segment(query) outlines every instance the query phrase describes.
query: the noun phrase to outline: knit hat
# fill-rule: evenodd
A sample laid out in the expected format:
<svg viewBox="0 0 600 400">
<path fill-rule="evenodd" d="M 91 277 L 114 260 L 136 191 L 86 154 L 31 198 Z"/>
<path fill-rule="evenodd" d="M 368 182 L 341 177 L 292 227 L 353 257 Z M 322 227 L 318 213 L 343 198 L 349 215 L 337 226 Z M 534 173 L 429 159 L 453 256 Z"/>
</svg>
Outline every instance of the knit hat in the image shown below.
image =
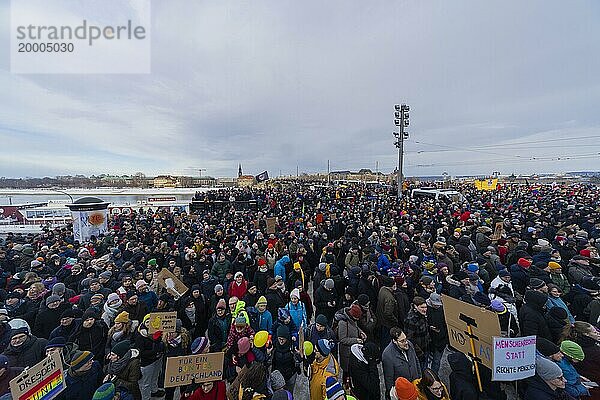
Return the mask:
<svg viewBox="0 0 600 400">
<path fill-rule="evenodd" d="M 85 311 L 82 317 L 82 321 L 92 318 L 96 319 L 97 317 L 96 312 L 92 309 L 90 308 Z"/>
<path fill-rule="evenodd" d="M 143 280 L 138 280 L 135 284 L 135 289 L 139 291 L 142 286 L 147 285 L 147 283 Z"/>
<path fill-rule="evenodd" d="M 502 313 L 506 312 L 506 308 L 504 304 L 499 300 L 497 299 L 493 299 L 490 304 L 490 308 L 494 311 L 499 314 L 504 314 Z"/>
<path fill-rule="evenodd" d="M 432 293 L 431 293 L 426 301 L 427 305 L 430 306 L 438 307 L 442 306 L 442 302 L 440 294 L 434 292 Z"/>
<path fill-rule="evenodd" d="M 558 306 L 554 307 L 553 307 L 548 310 L 549 315 L 558 320 L 565 321 L 568 317 L 567 311 L 564 308 Z"/>
<path fill-rule="evenodd" d="M 329 355 L 331 350 L 329 341 L 324 339 L 319 339 L 317 343 L 317 349 L 321 354 L 325 356 Z"/>
<path fill-rule="evenodd" d="M 150 259 L 147 264 L 150 266 L 154 266 L 153 267 L 157 265 L 157 260 L 153 258 L 154 259 Z"/>
<path fill-rule="evenodd" d="M 279 325 L 276 331 L 277 335 L 277 337 L 282 337 L 288 340 L 290 340 L 290 334 L 289 330 L 287 326 L 280 324 L 282 325 Z"/>
<path fill-rule="evenodd" d="M 105 271 L 99 274 L 99 278 L 110 279 L 112 276 L 112 272 L 110 271 Z"/>
<path fill-rule="evenodd" d="M 358 320 L 361 318 L 363 313 L 361 307 L 357 304 L 352 304 L 349 308 L 348 313 L 353 319 Z"/>
<path fill-rule="evenodd" d="M 370 300 L 368 296 L 368 295 L 364 294 L 360 294 L 357 299 L 358 304 L 364 307 L 366 307 Z"/>
<path fill-rule="evenodd" d="M 74 318 L 76 317 L 75 312 L 73 309 L 67 309 L 61 314 L 60 318 Z"/>
<path fill-rule="evenodd" d="M 219 291 L 223 290 L 223 285 L 219 284 L 217 284 L 216 286 L 215 284 L 214 291 L 216 294 Z"/>
<path fill-rule="evenodd" d="M 46 347 L 45 345 L 45 350 L 47 350 L 51 348 L 62 348 L 66 346 L 66 340 L 64 337 L 60 336 L 59 337 L 55 337 L 51 339 L 48 341 Z"/>
<path fill-rule="evenodd" d="M 506 269 L 503 269 L 499 271 L 498 274 L 501 277 L 509 277 L 511 276 L 510 272 Z"/>
<path fill-rule="evenodd" d="M 328 320 L 326 316 L 322 314 L 319 314 L 316 318 L 315 322 L 320 325 L 325 326 L 329 325 L 328 324 Z"/>
<path fill-rule="evenodd" d="M 540 353 L 545 357 L 549 357 L 560 352 L 560 347 L 554 343 L 547 339 L 538 336 L 536 340 L 536 350 Z"/>
<path fill-rule="evenodd" d="M 534 290 L 539 289 L 546 285 L 546 283 L 542 280 L 538 278 L 531 278 L 530 281 L 530 285 L 529 283 L 530 288 Z"/>
<path fill-rule="evenodd" d="M 82 367 L 89 361 L 93 359 L 94 355 L 89 351 L 76 351 L 71 361 L 71 368 L 75 371 L 76 371 Z"/>
<path fill-rule="evenodd" d="M 58 295 L 60 295 L 64 293 L 66 289 L 65 284 L 61 282 L 57 282 L 52 288 L 52 293 Z"/>
<path fill-rule="evenodd" d="M 580 251 L 580 255 L 585 257 L 590 258 L 591 254 L 591 251 L 588 249 L 583 249 Z"/>
<path fill-rule="evenodd" d="M 209 345 L 209 341 L 208 338 L 204 337 L 198 337 L 192 342 L 191 349 L 192 354 L 200 354 L 204 353 L 204 352 Z"/>
<path fill-rule="evenodd" d="M 257 301 L 256 303 L 256 307 L 258 307 L 260 305 L 267 305 L 267 300 L 265 296 L 260 296 Z"/>
<path fill-rule="evenodd" d="M 128 323 L 129 321 L 129 314 L 127 311 L 123 311 L 117 315 L 114 321 L 116 323 Z"/>
<path fill-rule="evenodd" d="M 472 297 L 473 300 L 476 305 L 479 305 L 487 307 L 491 304 L 491 302 L 488 296 L 481 292 L 476 292 Z"/>
<path fill-rule="evenodd" d="M 285 380 L 283 376 L 279 370 L 274 370 L 271 374 L 271 388 L 272 388 L 274 392 L 281 389 L 285 386 Z"/>
<path fill-rule="evenodd" d="M 325 280 L 324 284 L 324 288 L 328 290 L 333 290 L 335 284 L 333 280 L 334 279 L 329 278 Z"/>
<path fill-rule="evenodd" d="M 279 308 L 278 310 L 277 317 L 280 321 L 284 321 L 289 318 L 291 318 L 291 316 L 289 310 L 285 308 Z"/>
<path fill-rule="evenodd" d="M 235 318 L 235 326 L 239 326 L 241 327 L 246 326 L 247 323 L 245 317 L 242 315 L 241 315 Z"/>
<path fill-rule="evenodd" d="M 2 354 L 0 356 L 0 368 L 8 368 L 9 366 L 9 361 L 8 357 Z"/>
<path fill-rule="evenodd" d="M 330 376 L 326 378 L 326 395 L 328 400 L 333 400 L 342 398 L 346 395 L 342 387 L 335 377 Z"/>
<path fill-rule="evenodd" d="M 223 299 L 221 299 L 217 302 L 216 309 L 221 309 L 226 310 L 227 306 L 225 300 Z"/>
<path fill-rule="evenodd" d="M 561 377 L 563 373 L 560 367 L 554 362 L 546 358 L 542 357 L 536 357 L 536 373 L 542 380 L 549 381 Z"/>
<path fill-rule="evenodd" d="M 17 335 L 20 334 L 24 334 L 29 335 L 29 329 L 27 326 L 23 326 L 15 329 L 11 329 L 10 334 L 10 338 L 12 338 Z"/>
<path fill-rule="evenodd" d="M 124 340 L 119 342 L 112 347 L 111 352 L 115 354 L 121 358 L 125 355 L 130 348 L 131 344 L 128 340 Z"/>
<path fill-rule="evenodd" d="M 479 271 L 479 267 L 478 264 L 472 263 L 470 264 L 468 264 L 467 269 L 469 272 L 477 272 Z"/>
<path fill-rule="evenodd" d="M 584 361 L 585 355 L 580 345 L 572 341 L 568 340 L 564 340 L 560 346 L 560 351 L 568 357 L 577 361 Z"/>
<path fill-rule="evenodd" d="M 239 355 L 240 354 L 245 354 L 249 351 L 251 347 L 251 343 L 248 337 L 241 337 L 237 342 Z"/>
<path fill-rule="evenodd" d="M 455 272 L 453 275 L 453 279 L 457 281 L 461 281 L 467 278 L 469 278 L 468 277 L 467 273 L 461 270 L 462 271 Z"/>
<path fill-rule="evenodd" d="M 92 301 L 96 300 L 102 302 L 104 301 L 104 295 L 100 293 L 95 293 L 92 297 L 91 295 L 90 301 Z"/>
<path fill-rule="evenodd" d="M 298 289 L 296 288 L 292 290 L 290 294 L 290 300 L 293 297 L 297 297 L 295 298 L 300 299 L 300 293 Z"/>
<path fill-rule="evenodd" d="M 531 260 L 524 258 L 519 258 L 517 262 L 518 265 L 524 268 L 528 268 L 531 266 L 532 262 Z"/>
<path fill-rule="evenodd" d="M 114 301 L 121 301 L 121 300 L 118 294 L 113 292 L 114 293 L 110 293 L 107 298 L 107 303 L 109 303 L 109 304 Z"/>
<path fill-rule="evenodd" d="M 548 262 L 548 267 L 552 270 L 554 270 L 562 268 L 562 266 L 558 263 L 553 261 L 549 261 L 551 262 Z"/>
<path fill-rule="evenodd" d="M 111 400 L 114 398 L 115 392 L 115 387 L 113 383 L 105 383 L 97 389 L 93 396 L 93 400 Z"/>
<path fill-rule="evenodd" d="M 59 296 L 53 294 L 47 297 L 45 302 L 46 306 L 54 302 L 60 301 L 61 300 Z"/>
<path fill-rule="evenodd" d="M 395 389 L 398 400 L 417 400 L 418 396 L 415 385 L 403 377 L 398 377 L 395 382 Z"/>
</svg>

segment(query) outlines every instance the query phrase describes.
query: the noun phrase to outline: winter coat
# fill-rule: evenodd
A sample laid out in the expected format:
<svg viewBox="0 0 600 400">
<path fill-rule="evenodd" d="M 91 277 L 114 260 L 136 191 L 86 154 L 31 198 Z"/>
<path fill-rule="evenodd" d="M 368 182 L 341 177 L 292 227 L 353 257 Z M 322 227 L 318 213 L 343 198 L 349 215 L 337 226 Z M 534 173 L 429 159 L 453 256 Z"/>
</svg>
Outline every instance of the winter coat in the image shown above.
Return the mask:
<svg viewBox="0 0 600 400">
<path fill-rule="evenodd" d="M 286 265 L 291 262 L 289 256 L 285 255 L 275 263 L 274 268 L 274 276 L 281 276 L 282 280 L 286 283 Z"/>
<path fill-rule="evenodd" d="M 338 308 L 337 305 L 337 295 L 335 289 L 330 291 L 325 289 L 323 285 L 320 285 L 317 289 L 315 293 L 315 301 L 316 313 L 317 315 L 321 314 L 325 315 L 330 323 L 333 321 L 333 317 Z M 328 303 L 334 304 L 331 307 Z"/>
<path fill-rule="evenodd" d="M 219 318 L 216 314 L 209 320 L 208 326 L 207 333 L 209 339 L 210 347 L 210 352 L 218 352 L 223 351 L 226 345 L 227 340 L 230 327 L 230 323 L 231 319 L 228 314 L 224 314 L 223 318 Z"/>
<path fill-rule="evenodd" d="M 138 302 L 132 306 L 125 301 L 120 311 L 125 311 L 129 313 L 129 319 L 133 321 L 138 321 L 140 324 L 145 316 L 145 315 L 149 313 L 146 303 L 142 302 L 138 300 Z"/>
<path fill-rule="evenodd" d="M 409 312 L 405 322 L 404 330 L 408 339 L 412 342 L 419 357 L 428 352 L 430 348 L 431 340 L 429 329 L 429 324 L 426 317 L 421 314 L 413 308 Z"/>
<path fill-rule="evenodd" d="M 567 306 L 564 302 L 562 298 L 558 297 L 558 298 L 551 295 L 549 295 L 546 304 L 546 309 L 549 310 L 554 307 L 559 307 L 564 309 L 567 313 L 568 318 L 572 325 L 575 321 L 575 319 L 571 313 L 571 312 Z"/>
<path fill-rule="evenodd" d="M 464 354 L 457 352 L 448 355 L 448 361 L 452 371 L 449 376 L 450 388 L 450 398 L 453 400 L 478 400 L 479 396 L 479 392 L 476 386 L 476 381 L 472 371 L 472 365 L 471 363 Z"/>
<path fill-rule="evenodd" d="M 135 348 L 139 350 L 140 360 L 140 366 L 143 367 L 150 365 L 158 359 L 163 357 L 164 351 L 164 344 L 160 338 L 155 340 L 150 336 L 145 336 L 137 330 L 134 336 L 134 340 Z"/>
<path fill-rule="evenodd" d="M 279 308 L 283 308 L 285 306 L 286 302 L 280 290 L 276 289 L 267 289 L 265 296 L 267 300 L 267 308 L 270 312 L 272 316 L 276 316 Z"/>
<path fill-rule="evenodd" d="M 231 264 L 229 260 L 225 259 L 224 261 L 216 261 L 213 265 L 212 269 L 211 270 L 211 275 L 217 277 L 220 282 L 223 282 L 228 272 L 231 272 Z"/>
<path fill-rule="evenodd" d="M 546 400 L 574 400 L 574 398 L 569 395 L 561 389 L 558 389 L 555 391 L 550 388 L 544 380 L 537 375 L 535 375 L 527 381 L 527 386 L 525 394 L 525 399 Z M 454 397 L 451 398 L 454 400 Z"/>
<path fill-rule="evenodd" d="M 523 295 L 527 289 L 529 282 L 530 278 L 529 273 L 526 269 L 514 263 L 510 268 L 511 279 L 512 285 L 515 291 Z"/>
<path fill-rule="evenodd" d="M 8 367 L 4 374 L 0 377 L 0 399 L 5 395 L 10 393 L 10 381 L 16 377 L 21 374 L 24 368 L 16 367 Z"/>
<path fill-rule="evenodd" d="M 550 278 L 552 283 L 559 287 L 563 294 L 563 295 L 567 295 L 571 289 L 571 285 L 567 278 L 564 274 L 560 273 L 550 273 Z"/>
<path fill-rule="evenodd" d="M 378 324 L 383 327 L 390 328 L 399 325 L 398 317 L 399 313 L 398 303 L 395 298 L 392 287 L 382 287 L 379 291 L 376 313 Z"/>
<path fill-rule="evenodd" d="M 362 345 L 356 344 L 351 346 L 351 352 L 348 371 L 352 381 L 352 385 L 354 393 L 359 400 L 381 400 L 380 389 L 380 378 L 377 363 L 373 363 L 369 364 L 361 352 Z"/>
<path fill-rule="evenodd" d="M 320 362 L 314 361 L 310 367 L 311 372 L 309 386 L 311 400 L 326 400 L 326 377 L 332 376 L 337 378 L 339 374 L 339 366 L 334 356 L 331 354 L 326 357 Z"/>
<path fill-rule="evenodd" d="M 420 381 L 421 383 L 421 379 L 417 379 L 412 382 L 415 386 L 417 391 L 417 396 L 418 394 L 417 400 L 427 400 L 429 399 L 428 394 L 428 390 L 422 390 L 419 386 Z M 443 388 L 442 397 L 439 399 L 444 400 L 450 400 L 449 392 L 444 383 L 441 383 Z"/>
<path fill-rule="evenodd" d="M 142 375 L 141 372 L 139 353 L 138 349 L 131 349 L 131 358 L 125 367 L 110 380 L 116 387 L 121 386 L 125 387 L 132 395 L 135 400 L 141 400 L 141 392 L 139 386 L 139 381 Z M 108 374 L 108 363 L 105 367 L 105 374 Z"/>
<path fill-rule="evenodd" d="M 411 382 L 421 377 L 421 366 L 416 354 L 415 349 L 412 343 L 408 342 L 409 348 L 406 352 L 402 350 L 392 341 L 387 346 L 384 350 L 382 356 L 383 370 L 385 382 L 386 393 L 389 393 L 390 388 L 394 386 L 395 380 L 399 377 L 403 377 L 407 379 Z"/>
<path fill-rule="evenodd" d="M 307 325 L 307 316 L 306 309 L 303 303 L 300 301 L 295 305 L 290 301 L 285 307 L 290 313 L 291 318 L 297 330 L 299 329 L 302 324 L 305 328 Z M 298 333 L 297 332 L 290 332 L 290 334 Z"/>
<path fill-rule="evenodd" d="M 73 400 L 92 399 L 97 388 L 101 385 L 103 377 L 101 366 L 98 361 L 94 361 L 91 368 L 80 376 L 73 375 L 71 370 L 65 371 L 65 378 L 66 388 L 63 393 L 65 400 Z"/>
<path fill-rule="evenodd" d="M 582 265 L 578 263 L 573 262 L 568 265 L 568 276 L 571 282 L 575 284 L 581 284 L 584 278 L 589 277 L 593 277 L 594 275 L 592 270 L 590 266 Z"/>
<path fill-rule="evenodd" d="M 30 367 L 36 364 L 46 357 L 45 348 L 47 341 L 46 339 L 40 338 L 30 335 L 21 346 L 14 348 L 11 343 L 4 352 L 3 354 L 8 357 L 10 367 Z"/>
<path fill-rule="evenodd" d="M 277 341 L 273 353 L 272 364 L 273 370 L 279 370 L 283 376 L 286 381 L 289 381 L 292 376 L 298 372 L 291 343 L 289 340 L 287 343 L 282 346 Z"/>
<path fill-rule="evenodd" d="M 211 391 L 205 394 L 201 387 L 198 388 L 187 398 L 185 400 L 226 400 L 226 388 L 225 381 L 221 380 L 221 381 L 214 382 L 214 385 Z"/>
<path fill-rule="evenodd" d="M 581 377 L 574 367 L 572 363 L 564 356 L 563 359 L 557 363 L 563 372 L 564 377 L 567 382 L 566 383 L 565 391 L 570 395 L 578 399 L 581 396 L 589 396 L 589 392 L 587 388 L 581 383 Z"/>
<path fill-rule="evenodd" d="M 358 343 L 358 339 L 366 336 L 364 332 L 359 329 L 357 321 L 350 317 L 348 313 L 348 308 L 336 312 L 335 318 L 338 322 L 337 331 L 337 335 L 339 342 L 339 353 L 340 365 L 343 371 L 347 373 L 349 365 L 351 352 L 351 346 Z"/>
<path fill-rule="evenodd" d="M 70 341 L 76 343 L 81 351 L 91 351 L 94 355 L 94 359 L 102 363 L 104 362 L 104 354 L 107 337 L 108 329 L 103 321 L 98 320 L 89 328 L 84 328 L 82 323 L 78 328 L 71 336 Z"/>
<path fill-rule="evenodd" d="M 155 292 L 150 290 L 147 290 L 147 291 L 138 295 L 138 302 L 141 302 L 146 304 L 148 311 L 148 312 L 152 312 L 155 310 L 158 303 L 158 298 Z"/>
<path fill-rule="evenodd" d="M 519 311 L 519 320 L 521 328 L 521 335 L 525 336 L 532 335 L 537 335 L 552 341 L 552 336 L 544 315 L 544 307 L 547 300 L 547 295 L 536 291 L 528 291 L 525 295 L 525 302 Z"/>
<path fill-rule="evenodd" d="M 570 307 L 573 312 L 574 317 L 578 320 L 585 320 L 585 315 L 584 311 L 588 305 L 593 299 L 589 292 L 578 284 L 576 284 L 572 289 L 566 299 L 570 299 Z"/>
<path fill-rule="evenodd" d="M 55 309 L 50 309 L 44 306 L 43 311 L 38 313 L 32 330 L 33 334 L 39 337 L 48 339 L 53 329 L 60 325 L 61 314 L 66 310 L 71 308 L 70 304 L 66 303 L 62 303 Z"/>
<path fill-rule="evenodd" d="M 438 332 L 430 328 L 431 347 L 438 350 L 443 351 L 447 344 L 449 344 L 449 339 L 447 327 L 445 319 L 443 307 L 434 308 L 430 306 L 427 310 L 427 320 L 430 326 L 437 328 L 440 331 Z"/>
</svg>

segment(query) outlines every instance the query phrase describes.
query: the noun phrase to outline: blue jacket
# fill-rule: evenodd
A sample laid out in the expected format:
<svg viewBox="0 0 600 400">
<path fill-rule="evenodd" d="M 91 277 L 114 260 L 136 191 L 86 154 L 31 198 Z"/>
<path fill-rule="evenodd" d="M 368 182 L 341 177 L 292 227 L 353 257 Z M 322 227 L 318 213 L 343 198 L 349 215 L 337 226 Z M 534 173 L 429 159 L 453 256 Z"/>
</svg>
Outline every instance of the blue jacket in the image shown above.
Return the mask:
<svg viewBox="0 0 600 400">
<path fill-rule="evenodd" d="M 272 332 L 272 328 L 273 322 L 271 313 L 267 310 L 266 310 L 262 313 L 258 312 L 259 320 L 259 331 L 263 330 L 269 332 L 270 335 Z"/>
<path fill-rule="evenodd" d="M 80 376 L 72 376 L 70 372 L 65 372 L 65 378 L 66 388 L 64 392 L 63 392 L 65 400 L 69 400 L 92 399 L 96 390 L 102 382 L 103 376 L 102 369 L 98 361 L 93 361 L 92 368 Z"/>
<path fill-rule="evenodd" d="M 290 301 L 285 307 L 290 313 L 290 315 L 297 329 L 299 329 L 303 322 L 305 327 L 307 326 L 307 319 L 306 310 L 304 305 L 300 300 L 297 305 L 293 305 Z M 289 332 L 292 334 L 295 332 Z"/>
<path fill-rule="evenodd" d="M 574 324 L 575 320 L 571 313 L 569 309 L 561 298 L 556 298 L 550 295 L 549 296 L 545 307 L 549 310 L 554 307 L 559 307 L 564 309 L 567 313 L 569 320 L 571 324 Z"/>
<path fill-rule="evenodd" d="M 139 301 L 143 301 L 147 306 L 148 308 L 148 312 L 153 312 L 155 309 L 158 303 L 158 298 L 155 292 L 149 290 L 146 292 L 138 295 L 138 297 Z"/>
<path fill-rule="evenodd" d="M 567 381 L 566 385 L 565 390 L 568 394 L 578 399 L 581 396 L 590 396 L 588 389 L 581 383 L 581 378 L 579 374 L 565 356 L 561 361 L 557 363 L 563 372 L 564 377 Z"/>
<path fill-rule="evenodd" d="M 381 254 L 378 259 L 377 263 L 377 267 L 378 271 L 382 274 L 387 275 L 387 271 L 391 268 L 391 263 L 389 259 L 385 254 Z"/>
<path fill-rule="evenodd" d="M 274 267 L 274 275 L 276 276 L 280 275 L 285 283 L 286 279 L 286 270 L 285 265 L 290 262 L 290 257 L 286 255 L 277 261 Z"/>
</svg>

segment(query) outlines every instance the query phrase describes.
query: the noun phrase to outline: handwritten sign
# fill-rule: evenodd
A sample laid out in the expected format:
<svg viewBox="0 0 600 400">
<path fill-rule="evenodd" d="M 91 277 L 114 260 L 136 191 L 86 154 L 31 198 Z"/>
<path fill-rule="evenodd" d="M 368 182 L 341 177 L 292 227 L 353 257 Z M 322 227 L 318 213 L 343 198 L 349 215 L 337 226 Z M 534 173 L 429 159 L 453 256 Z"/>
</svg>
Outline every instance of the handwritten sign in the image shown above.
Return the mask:
<svg viewBox="0 0 600 400">
<path fill-rule="evenodd" d="M 194 382 L 198 383 L 210 381 L 221 380 L 223 376 L 224 352 L 210 353 L 176 357 L 168 357 L 166 362 L 164 387 L 176 387 L 190 384 Z"/>
<path fill-rule="evenodd" d="M 442 300 L 445 318 L 448 329 L 450 346 L 468 356 L 477 358 L 479 362 L 491 369 L 493 368 L 493 336 L 500 336 L 500 327 L 497 314 L 492 311 L 458 300 L 446 295 L 442 295 Z M 475 354 L 472 353 L 470 338 L 472 337 L 474 341 Z M 471 330 L 469 335 L 469 325 Z"/>
<path fill-rule="evenodd" d="M 514 338 L 494 337 L 493 340 L 494 351 L 492 380 L 497 381 L 513 381 L 530 377 L 535 374 L 536 344 L 536 336 L 529 336 L 525 337 Z"/>
<path fill-rule="evenodd" d="M 32 399 L 39 400 L 50 400 L 56 398 L 66 387 L 65 381 L 62 368 L 62 362 L 59 353 L 53 353 L 42 361 L 30 368 L 24 371 L 9 382 L 12 398 L 16 400 L 28 400 Z"/>
<path fill-rule="evenodd" d="M 179 299 L 181 297 L 188 291 L 188 287 L 180 280 L 169 270 L 167 268 L 163 268 L 157 275 L 157 280 L 159 285 L 167 290 L 167 292 L 174 296 L 175 299 Z"/>
<path fill-rule="evenodd" d="M 176 331 L 176 324 L 177 314 L 176 310 L 171 312 L 158 312 L 150 313 L 149 321 L 149 333 L 152 334 L 158 331 L 162 331 L 163 333 L 174 332 Z"/>
</svg>

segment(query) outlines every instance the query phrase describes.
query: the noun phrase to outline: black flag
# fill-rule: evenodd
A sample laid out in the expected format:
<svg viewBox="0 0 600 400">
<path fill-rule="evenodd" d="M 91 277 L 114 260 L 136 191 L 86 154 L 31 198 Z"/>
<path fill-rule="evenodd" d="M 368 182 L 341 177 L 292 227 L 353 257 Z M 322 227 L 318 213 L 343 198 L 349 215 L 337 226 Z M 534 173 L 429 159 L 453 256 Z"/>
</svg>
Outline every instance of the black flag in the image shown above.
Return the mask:
<svg viewBox="0 0 600 400">
<path fill-rule="evenodd" d="M 269 179 L 268 173 L 266 170 L 255 177 L 257 182 L 261 182 L 265 181 Z"/>
</svg>

